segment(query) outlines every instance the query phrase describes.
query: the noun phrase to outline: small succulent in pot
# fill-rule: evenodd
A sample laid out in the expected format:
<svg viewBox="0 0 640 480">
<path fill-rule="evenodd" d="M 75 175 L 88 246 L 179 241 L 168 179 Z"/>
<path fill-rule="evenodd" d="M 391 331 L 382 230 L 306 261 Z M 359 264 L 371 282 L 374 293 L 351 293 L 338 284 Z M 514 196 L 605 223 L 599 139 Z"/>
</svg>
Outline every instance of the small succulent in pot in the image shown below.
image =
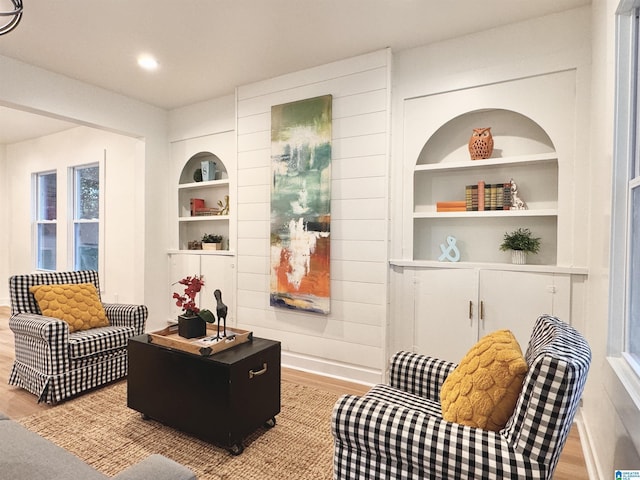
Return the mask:
<svg viewBox="0 0 640 480">
<path fill-rule="evenodd" d="M 535 254 L 539 252 L 540 248 L 540 237 L 534 237 L 530 229 L 526 228 L 519 228 L 511 233 L 505 233 L 502 244 L 500 246 L 500 250 L 505 251 L 511 250 L 522 251 Z"/>
<path fill-rule="evenodd" d="M 212 234 L 205 233 L 202 238 L 202 242 L 205 243 L 221 243 L 223 238 L 222 235 Z"/>
</svg>

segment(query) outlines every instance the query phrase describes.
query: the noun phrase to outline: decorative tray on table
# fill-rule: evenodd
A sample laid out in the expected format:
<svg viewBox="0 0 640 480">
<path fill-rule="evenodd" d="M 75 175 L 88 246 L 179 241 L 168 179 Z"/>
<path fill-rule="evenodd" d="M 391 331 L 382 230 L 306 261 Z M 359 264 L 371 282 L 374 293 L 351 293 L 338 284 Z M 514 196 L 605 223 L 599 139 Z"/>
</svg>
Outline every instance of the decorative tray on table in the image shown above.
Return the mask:
<svg viewBox="0 0 640 480">
<path fill-rule="evenodd" d="M 198 354 L 202 356 L 209 356 L 247 342 L 252 341 L 254 334 L 250 331 L 234 328 L 226 328 L 227 335 L 224 337 L 216 338 L 218 330 L 216 326 L 211 325 L 207 325 L 207 335 L 203 337 L 189 338 L 185 338 L 178 335 L 178 324 L 171 325 L 162 330 L 154 332 L 148 334 L 149 338 L 149 342 L 194 354 Z"/>
</svg>

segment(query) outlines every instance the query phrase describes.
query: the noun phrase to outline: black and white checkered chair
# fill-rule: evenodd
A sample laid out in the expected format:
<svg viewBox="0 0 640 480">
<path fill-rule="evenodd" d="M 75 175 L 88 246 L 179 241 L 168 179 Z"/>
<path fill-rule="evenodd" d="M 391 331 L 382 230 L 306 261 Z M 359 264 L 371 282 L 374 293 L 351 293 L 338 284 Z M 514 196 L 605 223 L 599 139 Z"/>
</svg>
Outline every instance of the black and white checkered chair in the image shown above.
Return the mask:
<svg viewBox="0 0 640 480">
<path fill-rule="evenodd" d="M 591 351 L 586 341 L 574 328 L 554 317 L 545 315 L 537 319 L 525 356 L 529 368 L 515 410 L 504 428 L 497 433 L 445 421 L 442 417 L 440 403 L 440 387 L 456 364 L 413 353 L 400 352 L 391 359 L 390 385 L 377 385 L 362 397 L 346 395 L 339 399 L 333 410 L 332 429 L 335 441 L 334 479 L 533 479 L 551 479 L 580 402 L 591 359 Z"/>
<path fill-rule="evenodd" d="M 10 277 L 9 284 L 11 303 L 11 314 L 9 325 L 14 334 L 15 342 L 15 360 L 8 383 L 23 388 L 38 396 L 38 400 L 53 404 L 84 391 L 126 376 L 127 372 L 127 344 L 130 337 L 144 333 L 148 311 L 145 305 L 103 304 L 110 325 L 70 333 L 67 322 L 43 316 L 33 295 L 29 290 L 32 285 L 93 283 L 100 293 L 98 274 L 94 271 L 73 271 L 18 275 Z"/>
</svg>

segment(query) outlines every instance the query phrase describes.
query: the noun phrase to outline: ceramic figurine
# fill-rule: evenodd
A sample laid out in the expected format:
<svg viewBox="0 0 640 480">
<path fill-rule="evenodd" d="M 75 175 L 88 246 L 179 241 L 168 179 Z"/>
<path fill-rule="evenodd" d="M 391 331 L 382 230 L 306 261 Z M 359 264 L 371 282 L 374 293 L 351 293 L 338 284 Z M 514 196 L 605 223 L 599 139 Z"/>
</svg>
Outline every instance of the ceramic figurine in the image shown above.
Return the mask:
<svg viewBox="0 0 640 480">
<path fill-rule="evenodd" d="M 511 205 L 510 210 L 524 210 L 528 209 L 526 203 L 519 197 L 517 185 L 515 181 L 512 178 L 510 182 L 511 184 Z"/>
<path fill-rule="evenodd" d="M 486 127 L 484 128 L 474 128 L 473 133 L 469 141 L 468 147 L 471 158 L 473 160 L 490 158 L 493 151 L 493 146 L 494 144 L 491 132 L 491 127 Z"/>
</svg>

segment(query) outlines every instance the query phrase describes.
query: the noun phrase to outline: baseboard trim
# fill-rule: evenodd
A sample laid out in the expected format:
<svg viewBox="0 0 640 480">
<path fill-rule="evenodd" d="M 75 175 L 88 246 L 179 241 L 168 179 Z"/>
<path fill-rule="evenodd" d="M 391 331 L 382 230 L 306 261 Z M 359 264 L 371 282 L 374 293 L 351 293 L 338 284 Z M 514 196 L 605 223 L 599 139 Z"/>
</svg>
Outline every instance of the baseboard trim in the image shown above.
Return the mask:
<svg viewBox="0 0 640 480">
<path fill-rule="evenodd" d="M 599 480 L 600 477 L 595 459 L 594 451 L 590 436 L 584 421 L 582 408 L 580 408 L 575 417 L 574 422 L 577 426 L 580 438 L 580 443 L 581 445 L 589 480 Z"/>
<path fill-rule="evenodd" d="M 325 359 L 316 358 L 288 352 L 282 352 L 281 357 L 282 366 L 315 374 L 366 385 L 373 385 L 382 382 L 382 372 L 373 369 L 369 369 L 352 365 L 329 361 Z"/>
</svg>

